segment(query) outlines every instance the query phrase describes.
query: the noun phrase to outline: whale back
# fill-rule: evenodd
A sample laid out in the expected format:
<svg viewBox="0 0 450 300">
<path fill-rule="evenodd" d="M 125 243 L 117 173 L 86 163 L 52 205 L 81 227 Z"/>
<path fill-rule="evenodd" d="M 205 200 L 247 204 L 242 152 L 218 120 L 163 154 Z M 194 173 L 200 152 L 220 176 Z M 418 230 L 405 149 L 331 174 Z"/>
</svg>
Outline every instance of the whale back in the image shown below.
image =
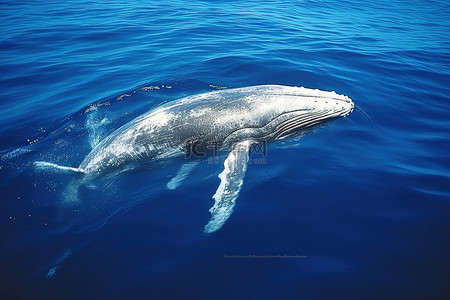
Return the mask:
<svg viewBox="0 0 450 300">
<path fill-rule="evenodd" d="M 115 169 L 127 164 L 145 161 L 150 163 L 171 157 L 186 155 L 190 145 L 195 144 L 199 152 L 206 153 L 218 146 L 227 147 L 242 140 L 269 141 L 282 137 L 285 133 L 300 127 L 307 127 L 327 119 L 347 114 L 354 106 L 348 97 L 331 92 L 276 85 L 263 85 L 241 88 L 215 91 L 186 97 L 166 103 L 149 111 L 126 124 L 101 141 L 81 163 L 79 168 L 90 174 L 102 172 L 107 169 Z"/>
</svg>

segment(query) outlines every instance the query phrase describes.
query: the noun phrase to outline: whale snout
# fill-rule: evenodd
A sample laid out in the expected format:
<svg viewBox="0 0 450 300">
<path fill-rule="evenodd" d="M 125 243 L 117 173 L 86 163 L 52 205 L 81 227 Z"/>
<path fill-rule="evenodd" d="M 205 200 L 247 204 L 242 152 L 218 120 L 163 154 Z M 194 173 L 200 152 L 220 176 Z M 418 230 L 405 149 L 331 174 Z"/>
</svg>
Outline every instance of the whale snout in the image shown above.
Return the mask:
<svg viewBox="0 0 450 300">
<path fill-rule="evenodd" d="M 325 92 L 328 94 L 323 95 L 323 94 L 315 98 L 314 101 L 313 110 L 320 112 L 325 112 L 331 118 L 348 116 L 354 109 L 354 104 L 353 100 L 349 97 L 345 95 L 338 94 L 334 92 Z"/>
<path fill-rule="evenodd" d="M 339 101 L 336 101 L 336 105 L 342 110 L 341 116 L 345 117 L 352 113 L 354 108 L 354 103 L 352 99 L 347 96 L 345 96 L 345 98 Z"/>
<path fill-rule="evenodd" d="M 338 95 L 335 91 L 329 93 L 331 94 L 329 98 L 330 99 L 325 100 L 325 105 L 329 110 L 337 112 L 337 116 L 342 117 L 348 116 L 353 110 L 354 108 L 354 104 L 353 100 L 349 97 L 345 95 L 339 94 Z"/>
</svg>

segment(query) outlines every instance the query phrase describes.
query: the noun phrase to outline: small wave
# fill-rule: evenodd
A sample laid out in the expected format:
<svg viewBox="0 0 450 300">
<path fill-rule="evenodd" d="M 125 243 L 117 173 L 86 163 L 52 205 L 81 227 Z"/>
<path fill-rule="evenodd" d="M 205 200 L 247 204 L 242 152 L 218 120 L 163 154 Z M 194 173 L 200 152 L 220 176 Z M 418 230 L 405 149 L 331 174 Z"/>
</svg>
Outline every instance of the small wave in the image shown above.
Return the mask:
<svg viewBox="0 0 450 300">
<path fill-rule="evenodd" d="M 13 150 L 1 156 L 1 159 L 4 160 L 8 160 L 19 156 L 32 151 L 33 150 L 28 149 L 20 148 Z"/>
</svg>

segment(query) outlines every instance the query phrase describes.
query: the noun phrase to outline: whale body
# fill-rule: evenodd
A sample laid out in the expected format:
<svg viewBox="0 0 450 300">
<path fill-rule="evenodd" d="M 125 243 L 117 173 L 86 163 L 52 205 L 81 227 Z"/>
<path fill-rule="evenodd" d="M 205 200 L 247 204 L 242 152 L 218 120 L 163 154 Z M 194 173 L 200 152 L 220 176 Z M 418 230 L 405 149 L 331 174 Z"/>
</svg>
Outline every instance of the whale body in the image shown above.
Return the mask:
<svg viewBox="0 0 450 300">
<path fill-rule="evenodd" d="M 217 231 L 231 215 L 243 181 L 249 159 L 249 153 L 252 146 L 281 139 L 297 134 L 306 134 L 319 124 L 341 117 L 345 117 L 353 111 L 354 103 L 349 97 L 337 93 L 298 87 L 275 85 L 262 85 L 240 88 L 219 90 L 187 97 L 169 102 L 155 108 L 124 125 L 105 138 L 89 153 L 77 168 L 58 166 L 50 163 L 36 162 L 39 166 L 50 166 L 80 173 L 88 179 L 107 173 L 138 168 L 143 165 L 151 166 L 174 157 L 184 158 L 187 160 L 179 174 L 166 186 L 170 189 L 175 188 L 182 179 L 195 165 L 195 159 L 214 155 L 219 151 L 228 151 L 228 155 L 224 162 L 224 170 L 219 175 L 221 182 L 214 196 L 215 204 L 210 210 L 212 216 L 205 228 L 206 233 Z"/>
</svg>

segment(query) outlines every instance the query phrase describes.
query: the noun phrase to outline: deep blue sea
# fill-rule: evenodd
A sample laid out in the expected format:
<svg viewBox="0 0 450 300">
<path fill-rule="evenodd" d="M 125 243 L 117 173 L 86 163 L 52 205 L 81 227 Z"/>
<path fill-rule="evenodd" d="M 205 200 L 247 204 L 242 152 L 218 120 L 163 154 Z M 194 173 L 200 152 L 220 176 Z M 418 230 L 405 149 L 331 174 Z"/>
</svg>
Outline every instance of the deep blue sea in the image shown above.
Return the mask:
<svg viewBox="0 0 450 300">
<path fill-rule="evenodd" d="M 235 1 L 37 1 L 0 1 L 0 299 L 448 299 L 450 292 L 450 7 L 446 0 Z M 160 169 L 128 173 L 79 190 L 79 201 L 68 203 L 62 198 L 74 175 L 36 169 L 32 163 L 41 160 L 75 168 L 99 141 L 129 121 L 164 102 L 203 92 L 261 84 L 280 84 L 339 92 L 352 98 L 356 105 L 353 113 L 295 141 L 268 146 L 265 163 L 249 165 L 233 214 L 220 230 L 210 235 L 203 232 L 224 165 L 202 161 L 176 190 L 168 190 L 165 185 L 181 167 L 175 164 Z"/>
</svg>

